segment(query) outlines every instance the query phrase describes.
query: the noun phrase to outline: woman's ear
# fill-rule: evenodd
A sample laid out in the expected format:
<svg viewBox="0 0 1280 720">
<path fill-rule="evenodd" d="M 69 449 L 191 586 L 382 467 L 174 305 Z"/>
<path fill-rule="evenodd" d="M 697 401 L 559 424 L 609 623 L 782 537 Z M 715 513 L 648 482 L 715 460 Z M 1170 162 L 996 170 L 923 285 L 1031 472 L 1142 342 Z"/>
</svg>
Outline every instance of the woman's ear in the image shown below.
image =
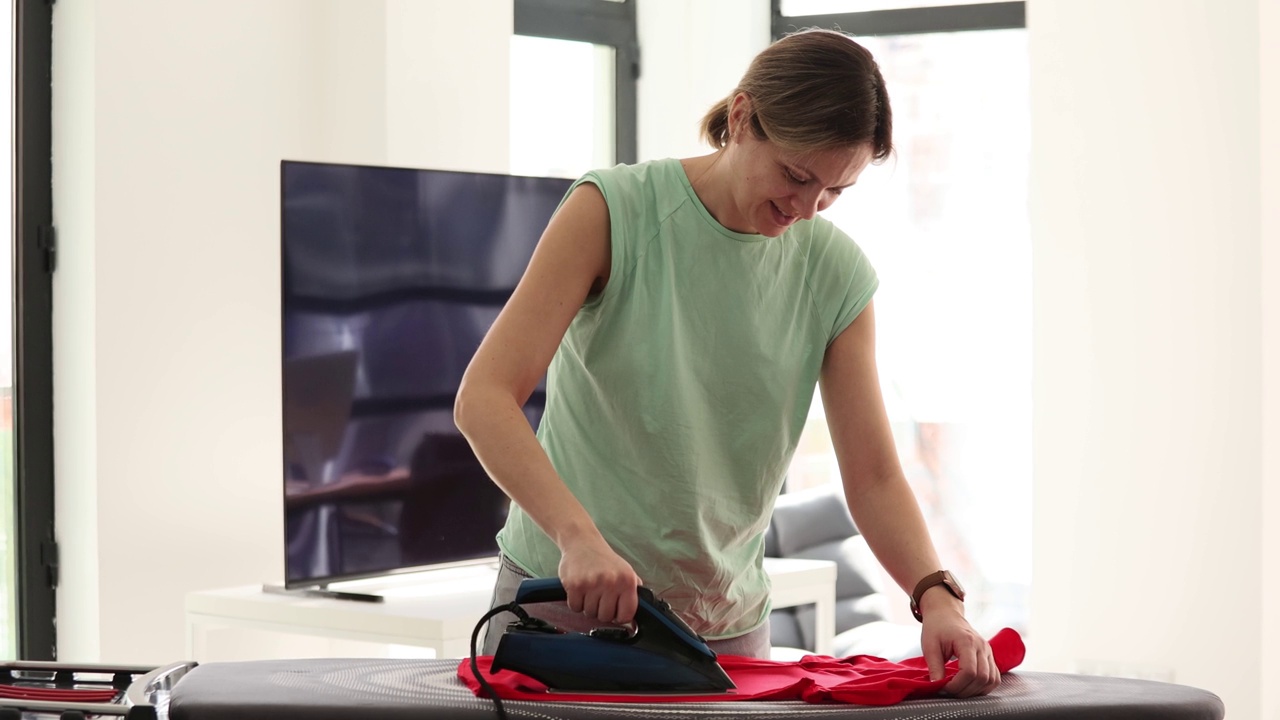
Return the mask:
<svg viewBox="0 0 1280 720">
<path fill-rule="evenodd" d="M 739 92 L 731 99 L 727 118 L 731 142 L 735 138 L 740 139 L 750 126 L 750 119 L 754 110 L 749 96 L 744 93 Z"/>
</svg>

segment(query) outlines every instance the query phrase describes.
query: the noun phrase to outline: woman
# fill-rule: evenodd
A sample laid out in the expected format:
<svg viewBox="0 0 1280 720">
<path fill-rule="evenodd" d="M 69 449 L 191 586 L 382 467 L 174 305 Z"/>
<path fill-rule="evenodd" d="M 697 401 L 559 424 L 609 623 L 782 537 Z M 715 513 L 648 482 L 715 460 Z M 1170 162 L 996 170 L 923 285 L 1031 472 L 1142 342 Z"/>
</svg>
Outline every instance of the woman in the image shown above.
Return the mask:
<svg viewBox="0 0 1280 720">
<path fill-rule="evenodd" d="M 768 657 L 768 582 L 762 567 L 764 531 L 819 381 L 850 511 L 880 562 L 917 602 L 923 623 L 922 647 L 936 680 L 946 658 L 957 657 L 961 670 L 945 689 L 958 697 L 987 693 L 1000 681 L 988 645 L 963 618 L 962 590 L 938 579 L 941 566 L 897 458 L 875 368 L 873 297 L 877 276 L 855 243 L 816 213 L 828 207 L 871 164 L 891 155 L 891 114 L 883 79 L 870 53 L 843 34 L 808 30 L 779 40 L 756 57 L 736 90 L 703 118 L 703 135 L 716 150 L 708 156 L 656 161 L 589 173 L 574 185 L 546 229 L 523 278 L 465 371 L 454 419 L 490 475 L 516 504 L 498 538 L 503 557 L 493 605 L 510 602 L 521 577 L 559 575 L 568 593 L 567 607 L 533 611 L 562 626 L 577 630 L 633 618 L 637 585 L 645 584 L 666 601 L 719 653 Z M 535 437 L 520 409 L 546 372 L 547 408 Z M 492 654 L 500 633 L 491 631 L 484 652 Z"/>
</svg>

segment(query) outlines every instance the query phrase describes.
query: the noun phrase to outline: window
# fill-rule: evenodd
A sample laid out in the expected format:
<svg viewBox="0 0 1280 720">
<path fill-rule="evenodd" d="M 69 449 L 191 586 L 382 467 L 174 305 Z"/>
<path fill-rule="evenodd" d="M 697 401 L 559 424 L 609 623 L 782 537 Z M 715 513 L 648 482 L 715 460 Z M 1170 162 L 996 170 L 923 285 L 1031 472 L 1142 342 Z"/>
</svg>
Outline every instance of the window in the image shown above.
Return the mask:
<svg viewBox="0 0 1280 720">
<path fill-rule="evenodd" d="M 516 0 L 511 56 L 511 171 L 518 174 L 576 177 L 589 169 L 636 161 L 636 81 L 639 71 L 635 0 Z"/>
<path fill-rule="evenodd" d="M 545 175 L 576 178 L 591 169 L 612 166 L 616 158 L 614 82 L 615 50 L 608 46 L 568 40 L 516 35 L 511 42 L 511 173 L 519 175 Z"/>
<path fill-rule="evenodd" d="M 882 283 L 876 297 L 878 363 L 884 394 L 904 470 L 921 504 L 945 567 L 955 570 L 970 589 L 968 616 L 984 634 L 1008 625 L 1025 632 L 1031 561 L 1031 269 L 1026 186 L 1029 164 L 1029 105 L 1026 31 L 1013 27 L 978 28 L 962 22 L 965 32 L 929 32 L 938 16 L 930 9 L 901 12 L 891 34 L 857 32 L 867 14 L 834 15 L 835 25 L 852 34 L 876 56 L 886 80 L 894 112 L 895 156 L 864 173 L 856 189 L 846 193 L 824 214 L 856 240 L 876 267 Z M 820 401 L 816 400 L 787 482 L 790 490 L 840 481 Z M 813 19 L 778 16 L 774 27 L 814 27 Z M 1008 24 L 1017 24 L 1021 4 L 1008 4 Z M 903 32 L 904 18 L 913 22 L 917 32 Z M 869 2 L 845 2 L 842 6 L 864 8 Z"/>
</svg>

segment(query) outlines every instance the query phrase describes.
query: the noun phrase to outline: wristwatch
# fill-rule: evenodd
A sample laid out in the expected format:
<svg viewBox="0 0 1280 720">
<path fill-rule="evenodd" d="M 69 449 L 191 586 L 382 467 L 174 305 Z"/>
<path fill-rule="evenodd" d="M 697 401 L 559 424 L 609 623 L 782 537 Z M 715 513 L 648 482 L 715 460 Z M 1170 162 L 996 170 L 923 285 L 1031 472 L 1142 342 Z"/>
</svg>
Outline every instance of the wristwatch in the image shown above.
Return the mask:
<svg viewBox="0 0 1280 720">
<path fill-rule="evenodd" d="M 956 578 L 948 570 L 940 570 L 926 576 L 917 584 L 911 597 L 910 606 L 911 612 L 918 621 L 923 622 L 923 617 L 919 605 L 922 595 L 929 589 L 936 585 L 942 585 L 954 596 L 963 602 L 965 598 L 965 591 Z"/>
</svg>

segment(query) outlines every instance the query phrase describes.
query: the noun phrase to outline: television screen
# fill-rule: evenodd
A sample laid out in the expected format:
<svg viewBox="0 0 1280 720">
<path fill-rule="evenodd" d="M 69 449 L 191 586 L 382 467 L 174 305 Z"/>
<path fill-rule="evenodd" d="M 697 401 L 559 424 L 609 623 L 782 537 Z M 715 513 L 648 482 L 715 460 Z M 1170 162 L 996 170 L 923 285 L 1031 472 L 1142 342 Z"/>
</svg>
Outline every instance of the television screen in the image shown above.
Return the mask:
<svg viewBox="0 0 1280 720">
<path fill-rule="evenodd" d="M 282 162 L 282 356 L 286 585 L 297 587 L 421 567 L 470 562 L 496 557 L 495 534 L 505 519 L 509 500 L 486 474 L 452 421 L 452 409 L 459 382 L 481 339 L 516 286 L 544 228 L 572 181 L 564 179 L 286 161 Z M 535 429 L 544 406 L 544 385 L 540 385 L 524 408 Z"/>
</svg>

